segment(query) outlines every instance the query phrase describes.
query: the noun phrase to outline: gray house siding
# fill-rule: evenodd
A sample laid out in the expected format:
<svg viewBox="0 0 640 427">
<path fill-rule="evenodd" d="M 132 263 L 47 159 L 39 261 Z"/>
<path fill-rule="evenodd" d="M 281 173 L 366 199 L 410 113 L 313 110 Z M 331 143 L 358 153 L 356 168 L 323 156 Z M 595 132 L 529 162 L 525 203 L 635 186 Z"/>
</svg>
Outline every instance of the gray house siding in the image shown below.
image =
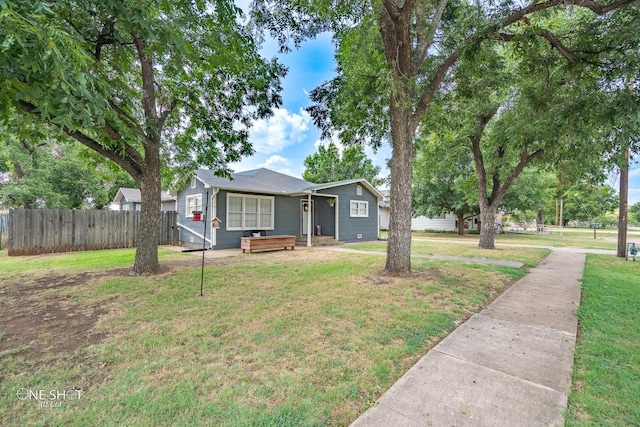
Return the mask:
<svg viewBox="0 0 640 427">
<path fill-rule="evenodd" d="M 274 230 L 266 230 L 267 235 L 299 235 L 300 225 L 299 208 L 300 198 L 285 196 L 274 196 Z M 271 197 L 273 195 L 256 193 L 243 193 L 221 190 L 216 194 L 216 210 L 215 214 L 222 222 L 220 228 L 216 230 L 215 249 L 228 249 L 240 247 L 240 238 L 244 236 L 245 232 L 251 230 L 227 230 L 228 223 L 227 212 L 227 194 L 240 194 L 255 195 Z M 203 202 L 205 198 L 205 190 L 202 183 L 198 181 L 198 185 L 196 189 L 187 188 L 180 193 L 179 202 L 179 213 L 180 223 L 202 236 L 204 228 L 204 223 L 195 221 L 191 218 L 186 218 L 186 198 L 191 195 L 202 194 Z M 201 248 L 203 243 L 202 239 L 182 227 L 180 234 L 180 241 L 187 247 Z M 211 230 L 207 229 L 207 239 L 211 240 Z M 209 220 L 212 219 L 213 212 L 209 208 Z M 209 198 L 213 190 L 209 188 Z"/>
<path fill-rule="evenodd" d="M 324 193 L 337 195 L 339 202 L 337 206 L 339 210 L 339 240 L 348 243 L 363 241 L 370 241 L 378 239 L 378 198 L 368 190 L 364 185 L 353 184 L 331 188 L 321 191 Z M 368 217 L 351 217 L 351 201 L 355 201 L 366 202 L 368 206 Z M 357 195 L 358 187 L 362 188 L 362 195 Z"/>
<path fill-rule="evenodd" d="M 128 202 L 123 198 L 120 202 L 119 206 L 119 210 L 122 211 L 126 210 L 133 211 L 139 211 L 141 208 L 141 204 L 139 203 L 132 202 Z"/>
<path fill-rule="evenodd" d="M 196 188 L 192 188 L 189 182 L 187 187 L 180 192 L 177 198 L 178 202 L 177 212 L 178 210 L 178 223 L 187 228 L 180 228 L 179 238 L 181 243 L 188 247 L 202 248 L 203 239 L 188 230 L 190 230 L 202 236 L 204 235 L 204 221 L 194 221 L 192 216 L 190 216 L 191 212 L 187 212 L 187 196 L 201 195 L 203 204 L 202 209 L 203 215 L 205 210 L 205 191 L 204 184 L 200 181 L 196 179 Z M 208 228 L 207 233 L 207 239 L 211 239 L 210 231 Z M 212 190 L 209 190 L 210 197 Z"/>
<path fill-rule="evenodd" d="M 321 234 L 327 236 L 335 236 L 335 204 L 332 208 L 327 201 L 333 197 L 314 197 L 314 223 L 313 234 L 316 234 L 316 226 L 320 225 L 321 229 Z"/>
<path fill-rule="evenodd" d="M 165 212 L 169 212 L 176 211 L 176 202 L 172 200 L 170 201 L 163 201 L 161 204 L 161 211 Z"/>
<path fill-rule="evenodd" d="M 180 229 L 180 242 L 187 247 L 202 248 L 205 223 L 201 221 L 194 221 L 191 212 L 187 212 L 187 198 L 199 194 L 202 198 L 202 210 L 204 215 L 207 203 L 205 193 L 208 189 L 210 198 L 215 188 L 226 188 L 216 193 L 213 207 L 209 205 L 206 234 L 207 240 L 212 240 L 212 246 L 216 249 L 240 248 L 240 239 L 248 230 L 229 230 L 229 219 L 227 215 L 228 194 L 270 197 L 273 201 L 273 229 L 265 229 L 267 235 L 306 235 L 307 229 L 302 230 L 303 218 L 302 206 L 310 197 L 313 202 L 312 234 L 316 234 L 320 225 L 322 235 L 335 237 L 344 242 L 372 241 L 378 238 L 378 201 L 379 194 L 366 183 L 356 180 L 317 185 L 264 169 L 235 174 L 237 178 L 229 182 L 218 178 L 203 170 L 198 171 L 195 188 L 191 188 L 191 181 L 178 194 L 177 200 Z M 221 221 L 221 227 L 212 234 L 209 222 L 216 215 Z M 360 215 L 351 216 L 351 201 L 358 201 Z M 282 188 L 282 194 L 273 194 L 272 190 Z M 337 199 L 338 203 L 334 205 L 328 203 L 330 199 Z M 258 227 L 252 230 L 262 229 Z"/>
</svg>

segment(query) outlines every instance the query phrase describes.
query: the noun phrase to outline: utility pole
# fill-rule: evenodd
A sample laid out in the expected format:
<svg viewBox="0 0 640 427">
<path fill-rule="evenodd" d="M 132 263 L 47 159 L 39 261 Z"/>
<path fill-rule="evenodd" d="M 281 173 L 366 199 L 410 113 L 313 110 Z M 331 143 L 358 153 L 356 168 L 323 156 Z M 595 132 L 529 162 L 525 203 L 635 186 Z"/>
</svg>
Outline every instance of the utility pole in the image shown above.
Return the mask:
<svg viewBox="0 0 640 427">
<path fill-rule="evenodd" d="M 629 143 L 625 143 L 625 157 L 624 164 L 620 164 L 620 177 L 619 200 L 618 238 L 617 253 L 617 257 L 625 258 L 626 256 L 627 239 L 628 207 L 628 180 L 629 176 L 628 174 L 630 155 Z"/>
</svg>

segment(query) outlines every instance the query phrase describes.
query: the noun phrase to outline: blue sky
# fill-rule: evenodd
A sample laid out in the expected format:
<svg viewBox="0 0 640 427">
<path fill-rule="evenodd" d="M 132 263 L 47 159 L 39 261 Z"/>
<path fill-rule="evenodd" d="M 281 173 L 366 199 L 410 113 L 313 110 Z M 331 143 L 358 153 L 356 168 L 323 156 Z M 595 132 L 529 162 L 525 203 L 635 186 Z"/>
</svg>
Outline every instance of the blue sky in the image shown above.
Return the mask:
<svg viewBox="0 0 640 427">
<path fill-rule="evenodd" d="M 328 140 L 320 141 L 320 132 L 314 125 L 311 118 L 304 108 L 312 105 L 308 93 L 320 85 L 335 76 L 335 66 L 333 45 L 329 34 L 324 34 L 315 39 L 304 42 L 300 48 L 284 54 L 280 54 L 276 43 L 269 40 L 264 43 L 262 55 L 268 58 L 277 57 L 289 70 L 283 82 L 283 104 L 270 119 L 257 121 L 250 130 L 250 138 L 256 154 L 230 166 L 236 171 L 248 170 L 263 167 L 300 178 L 304 170 L 304 158 L 317 152 L 319 144 L 329 144 Z M 368 156 L 376 165 L 381 167 L 381 176 L 388 176 L 389 172 L 385 162 L 391 155 L 391 148 L 385 145 L 376 154 L 369 148 L 365 149 Z M 336 140 L 336 145 L 341 146 Z"/>
<path fill-rule="evenodd" d="M 304 159 L 316 152 L 319 144 L 328 144 L 328 141 L 320 141 L 320 132 L 314 125 L 309 115 L 303 109 L 311 105 L 308 93 L 319 85 L 335 76 L 334 50 L 330 34 L 323 34 L 315 39 L 304 42 L 300 48 L 285 54 L 279 53 L 275 42 L 266 40 L 261 53 L 268 58 L 277 57 L 289 70 L 283 82 L 283 104 L 270 119 L 257 121 L 250 130 L 250 138 L 256 153 L 231 166 L 236 172 L 263 167 L 293 176 L 301 178 L 304 170 Z M 392 156 L 390 146 L 384 146 L 375 154 L 369 147 L 365 151 L 375 164 L 381 167 L 381 176 L 389 176 L 389 171 L 385 162 Z M 631 166 L 629 189 L 629 205 L 640 202 L 640 169 L 637 164 Z M 609 183 L 618 191 L 619 177 L 610 178 Z M 243 7 L 248 0 L 238 1 L 239 6 Z"/>
</svg>

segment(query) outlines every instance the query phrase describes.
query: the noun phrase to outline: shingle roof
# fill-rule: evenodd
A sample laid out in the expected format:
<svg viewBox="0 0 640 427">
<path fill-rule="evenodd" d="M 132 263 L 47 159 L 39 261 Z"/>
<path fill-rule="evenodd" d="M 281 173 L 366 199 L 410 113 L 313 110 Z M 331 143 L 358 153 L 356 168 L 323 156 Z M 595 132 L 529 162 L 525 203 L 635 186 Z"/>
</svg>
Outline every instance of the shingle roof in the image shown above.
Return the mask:
<svg viewBox="0 0 640 427">
<path fill-rule="evenodd" d="M 233 179 L 221 178 L 214 175 L 211 171 L 202 169 L 197 171 L 197 178 L 207 185 L 227 190 L 276 194 L 293 194 L 303 192 L 314 186 L 312 183 L 264 168 L 235 173 L 231 175 Z"/>
<path fill-rule="evenodd" d="M 139 189 L 129 188 L 120 188 L 114 199 L 115 202 L 119 202 L 123 197 L 126 202 L 141 203 L 141 194 Z"/>
<path fill-rule="evenodd" d="M 215 176 L 211 171 L 203 169 L 197 170 L 197 178 L 206 185 L 226 190 L 261 193 L 268 194 L 276 194 L 293 195 L 303 193 L 313 193 L 319 190 L 334 188 L 339 186 L 357 183 L 362 183 L 381 200 L 383 196 L 369 183 L 364 179 L 356 179 L 320 184 L 316 184 L 264 168 L 256 169 L 232 174 L 232 180 Z"/>
</svg>

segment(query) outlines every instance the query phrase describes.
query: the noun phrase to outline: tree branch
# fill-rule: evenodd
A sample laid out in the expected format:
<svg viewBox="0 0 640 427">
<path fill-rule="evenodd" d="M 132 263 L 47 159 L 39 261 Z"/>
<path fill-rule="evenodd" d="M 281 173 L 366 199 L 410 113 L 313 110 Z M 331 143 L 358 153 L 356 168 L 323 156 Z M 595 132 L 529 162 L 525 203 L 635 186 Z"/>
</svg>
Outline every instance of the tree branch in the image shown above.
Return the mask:
<svg viewBox="0 0 640 427">
<path fill-rule="evenodd" d="M 104 131 L 115 141 L 122 142 L 124 146 L 125 157 L 114 149 L 108 149 L 92 138 L 79 131 L 75 131 L 58 124 L 54 124 L 68 135 L 94 151 L 113 161 L 137 179 L 141 177 L 142 170 L 141 166 L 145 163 L 138 152 L 128 144 L 124 142 L 117 131 L 109 125 L 105 125 Z M 42 117 L 40 113 L 36 111 L 37 106 L 25 101 L 21 100 L 17 102 L 23 110 L 38 117 Z"/>
<path fill-rule="evenodd" d="M 137 122 L 113 101 L 109 100 L 109 104 L 117 114 L 120 119 L 133 131 L 143 137 L 145 136 L 144 130 L 140 126 Z"/>
<path fill-rule="evenodd" d="M 146 136 L 144 139 L 145 150 L 154 149 L 149 145 L 154 145 L 159 144 L 160 138 L 160 129 L 158 125 L 158 117 L 156 104 L 155 87 L 155 82 L 152 56 L 148 53 L 147 48 L 146 41 L 138 35 L 136 31 L 132 31 L 131 34 L 133 38 L 141 68 L 142 86 L 142 102 L 145 119 Z"/>
<path fill-rule="evenodd" d="M 476 173 L 478 178 L 478 187 L 480 198 L 484 203 L 490 203 L 487 194 L 487 179 L 484 160 L 480 147 L 480 141 L 486 127 L 491 119 L 497 112 L 499 106 L 495 106 L 493 109 L 486 113 L 478 116 L 478 122 L 473 137 L 471 138 L 472 148 L 472 152 L 476 169 Z"/>
<path fill-rule="evenodd" d="M 171 113 L 176 107 L 178 103 L 179 102 L 175 99 L 170 103 L 169 107 L 161 112 L 158 122 L 158 126 L 161 130 L 163 128 L 166 120 Z"/>
<path fill-rule="evenodd" d="M 437 5 L 436 9 L 431 20 L 429 33 L 425 37 L 421 37 L 422 32 L 418 30 L 417 46 L 415 50 L 418 54 L 414 55 L 413 66 L 413 73 L 418 74 L 422 62 L 427 55 L 429 49 L 433 43 L 437 29 L 440 24 L 443 13 L 448 2 L 448 0 L 440 0 Z M 426 20 L 426 13 L 423 6 L 423 10 L 418 14 L 420 19 Z"/>
<path fill-rule="evenodd" d="M 519 162 L 502 185 L 499 190 L 497 196 L 494 200 L 501 200 L 506 194 L 508 190 L 516 179 L 528 164 L 532 162 L 536 158 L 544 153 L 544 149 L 539 149 L 530 155 L 528 155 L 526 149 L 521 153 Z"/>
<path fill-rule="evenodd" d="M 450 56 L 445 59 L 438 69 L 435 75 L 429 84 L 428 88 L 423 92 L 411 118 L 411 128 L 415 131 L 427 110 L 438 88 L 444 80 L 450 68 L 454 65 L 458 58 L 458 52 L 454 51 Z"/>
<path fill-rule="evenodd" d="M 566 58 L 572 64 L 576 62 L 576 56 L 567 48 L 563 44 L 553 33 L 548 30 L 542 30 L 539 34 L 550 42 L 552 46 Z"/>
</svg>

